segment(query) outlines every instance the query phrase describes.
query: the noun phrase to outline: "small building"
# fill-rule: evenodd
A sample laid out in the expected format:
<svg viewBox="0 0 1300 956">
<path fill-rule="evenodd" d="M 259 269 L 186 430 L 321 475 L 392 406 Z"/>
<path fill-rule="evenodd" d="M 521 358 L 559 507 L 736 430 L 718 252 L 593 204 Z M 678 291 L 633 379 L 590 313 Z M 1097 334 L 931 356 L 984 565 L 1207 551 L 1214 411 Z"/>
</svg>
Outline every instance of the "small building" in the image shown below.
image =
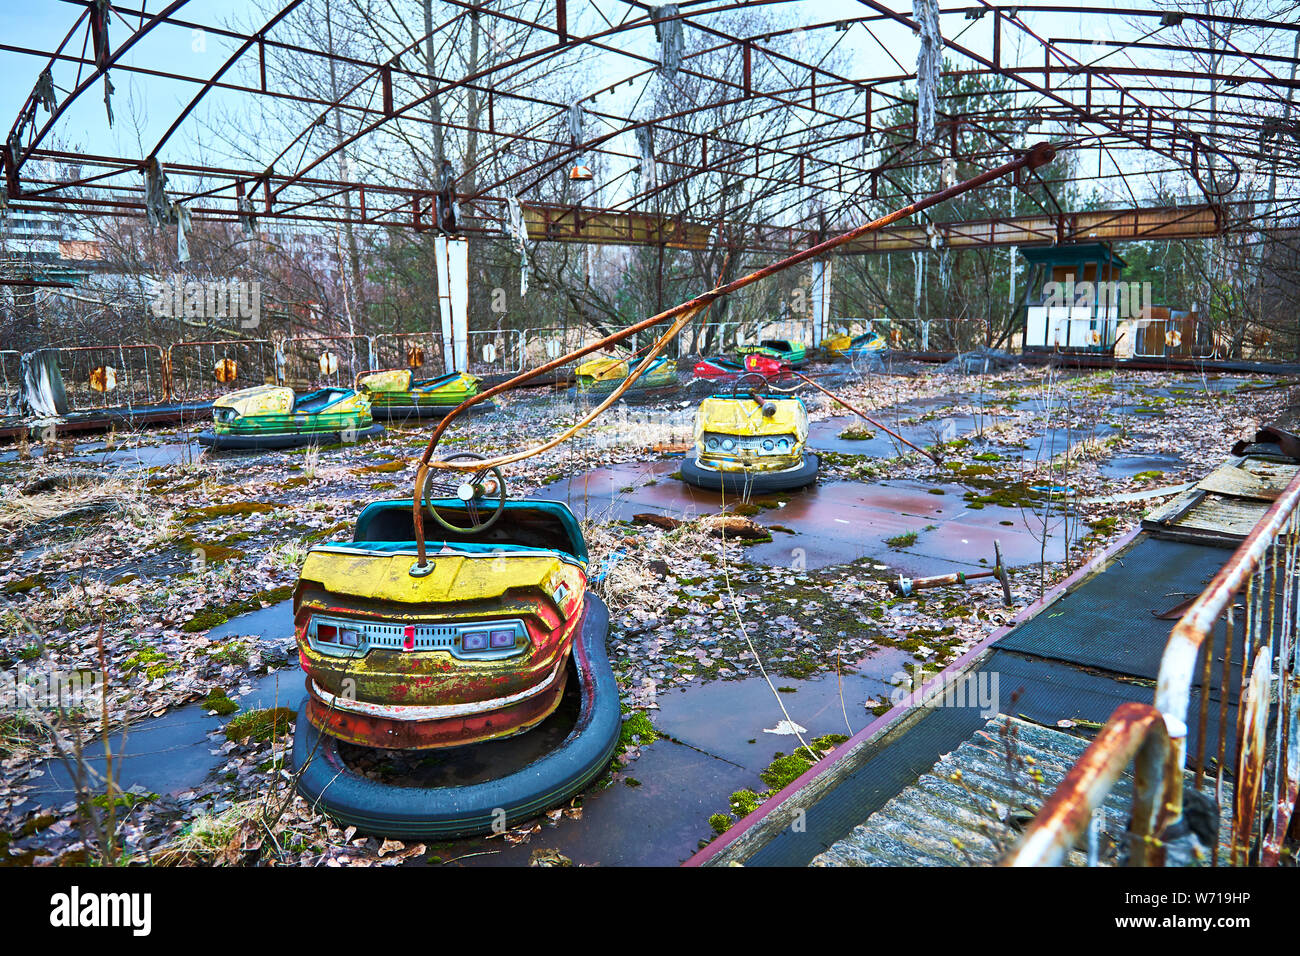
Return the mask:
<svg viewBox="0 0 1300 956">
<path fill-rule="evenodd" d="M 1118 323 L 1130 313 L 1132 289 L 1120 279 L 1127 264 L 1105 243 L 1095 242 L 1026 249 L 1021 251 L 1029 266 L 1022 307 L 1025 316 L 1023 346 L 1026 351 L 1037 350 L 1112 353 L 1115 347 Z"/>
</svg>

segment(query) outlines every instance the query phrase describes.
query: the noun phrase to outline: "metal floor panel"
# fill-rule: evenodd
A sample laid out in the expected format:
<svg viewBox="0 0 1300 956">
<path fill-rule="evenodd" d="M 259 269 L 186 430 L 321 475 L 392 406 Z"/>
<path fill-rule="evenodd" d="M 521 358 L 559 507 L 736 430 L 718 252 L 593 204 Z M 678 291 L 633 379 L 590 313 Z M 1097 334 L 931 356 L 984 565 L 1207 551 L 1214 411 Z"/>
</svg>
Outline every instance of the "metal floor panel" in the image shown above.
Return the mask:
<svg viewBox="0 0 1300 956">
<path fill-rule="evenodd" d="M 1157 539 L 1144 534 L 1105 569 L 1062 596 L 1059 600 L 997 642 L 997 648 L 1153 680 L 1158 676 L 1162 654 L 1175 621 L 1156 617 L 1200 593 L 1232 554 L 1223 548 Z M 1216 631 L 1216 664 L 1222 657 L 1223 627 Z"/>
</svg>

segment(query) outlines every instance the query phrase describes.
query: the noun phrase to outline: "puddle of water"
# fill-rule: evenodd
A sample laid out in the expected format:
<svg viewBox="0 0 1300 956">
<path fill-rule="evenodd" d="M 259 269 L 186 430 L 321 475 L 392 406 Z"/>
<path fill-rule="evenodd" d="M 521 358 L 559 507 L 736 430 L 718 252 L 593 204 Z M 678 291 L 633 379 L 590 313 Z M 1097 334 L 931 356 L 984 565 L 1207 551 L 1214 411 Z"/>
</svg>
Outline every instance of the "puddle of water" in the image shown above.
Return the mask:
<svg viewBox="0 0 1300 956">
<path fill-rule="evenodd" d="M 657 728 L 688 745 L 738 764 L 756 774 L 770 763 L 776 751 L 789 754 L 800 744 L 794 735 L 767 733 L 786 718 L 766 681 L 758 677 L 668 689 L 657 696 L 659 711 L 651 714 Z M 869 699 L 888 698 L 893 689 L 891 678 L 914 660 L 910 652 L 883 646 L 854 665 L 853 672 L 845 671 L 839 678 L 833 671 L 808 680 L 795 680 L 771 674 L 774 686 L 795 688 L 795 692 L 777 693 L 791 720 L 805 729 L 805 740 L 831 733 L 850 735 L 874 719 L 863 703 Z"/>
<path fill-rule="evenodd" d="M 207 635 L 210 640 L 216 641 L 231 637 L 255 637 L 276 643 L 294 639 L 293 599 L 287 600 L 241 615 L 211 629 Z"/>
<path fill-rule="evenodd" d="M 912 452 L 909 448 L 882 430 L 855 416 L 838 416 L 811 423 L 808 445 L 815 450 L 882 458 L 889 458 Z M 960 414 L 915 424 L 899 424 L 891 417 L 872 417 L 913 444 L 923 448 L 975 432 L 982 426 L 988 427 L 995 420 L 991 414 L 980 417 L 968 414 Z M 874 433 L 872 438 L 863 440 L 846 439 L 839 436 L 846 428 L 864 428 Z"/>
<path fill-rule="evenodd" d="M 116 466 L 128 471 L 180 464 L 197 460 L 203 452 L 203 448 L 196 442 L 179 442 L 131 447 L 116 447 L 111 450 L 105 450 L 104 442 L 97 442 L 77 447 L 75 455 L 89 463 Z"/>
<path fill-rule="evenodd" d="M 935 486 L 915 481 L 866 484 L 832 480 L 792 494 L 788 502 L 752 516 L 758 524 L 788 528 L 797 534 L 773 530 L 773 541 L 746 546 L 747 559 L 770 566 L 820 568 L 870 557 L 909 575 L 948 573 L 958 566 L 979 566 L 981 557 L 991 563 L 995 537 L 1001 543 L 1005 560 L 1011 567 L 1039 562 L 1041 553 L 1042 517 L 1026 510 L 993 505 L 970 510 L 962 499 L 964 488 L 958 484 Z M 717 512 L 725 502 L 722 496 L 667 477 L 681 466 L 679 460 L 611 466 L 545 487 L 538 496 L 566 501 L 580 518 L 589 515 L 597 521 L 626 520 L 638 513 L 651 512 L 685 518 Z M 1047 560 L 1062 560 L 1065 547 L 1060 518 L 1048 521 Z M 917 542 L 904 548 L 891 548 L 884 540 L 916 531 Z M 760 496 L 755 502 L 777 503 L 772 496 Z M 930 492 L 937 487 L 945 491 L 941 496 Z"/>
<path fill-rule="evenodd" d="M 509 847 L 500 839 L 464 840 L 437 848 L 440 858 L 467 866 L 525 866 L 534 852 L 549 849 L 558 850 L 578 865 L 633 866 L 677 866 L 695 853 L 700 839 L 712 835 L 707 822 L 709 815 L 726 809 L 730 794 L 742 788 L 762 787 L 755 773 L 718 758 L 663 739 L 643 748 L 640 756 L 623 770 L 619 780 L 602 789 L 583 794 L 583 812 L 580 820 L 562 819 L 555 827 L 545 826 L 526 843 Z"/>
<path fill-rule="evenodd" d="M 208 715 L 206 708 L 196 702 L 170 711 L 160 717 L 147 719 L 109 736 L 118 784 L 125 791 L 137 785 L 159 795 L 175 795 L 202 785 L 212 770 L 224 763 L 225 757 L 213 753 L 224 739 L 208 736 L 222 726 L 226 719 Z M 271 672 L 260 679 L 248 693 L 235 698 L 243 711 L 276 706 L 296 708 L 306 693 L 301 671 L 294 667 Z M 40 765 L 46 774 L 36 780 L 19 812 L 33 807 L 58 808 L 76 799 L 71 776 L 62 762 L 55 760 Z M 100 745 L 95 741 L 89 748 L 88 765 L 102 776 L 105 766 Z"/>
<path fill-rule="evenodd" d="M 1100 475 L 1110 478 L 1128 478 L 1145 472 L 1156 471 L 1164 473 L 1181 471 L 1187 464 L 1180 456 L 1168 454 L 1159 454 L 1146 456 L 1123 456 L 1114 458 L 1097 466 Z"/>
</svg>

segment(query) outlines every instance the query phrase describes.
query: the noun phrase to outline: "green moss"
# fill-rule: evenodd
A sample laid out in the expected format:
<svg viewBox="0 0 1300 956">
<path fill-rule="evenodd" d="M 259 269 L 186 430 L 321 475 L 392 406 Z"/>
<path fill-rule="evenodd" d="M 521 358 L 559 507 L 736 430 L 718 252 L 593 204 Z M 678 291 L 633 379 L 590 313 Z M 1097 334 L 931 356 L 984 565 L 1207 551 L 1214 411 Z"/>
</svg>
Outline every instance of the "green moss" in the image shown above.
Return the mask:
<svg viewBox="0 0 1300 956">
<path fill-rule="evenodd" d="M 843 440 L 854 441 L 864 441 L 874 439 L 875 433 L 869 429 L 863 426 L 852 426 L 845 429 L 839 433 L 839 438 Z"/>
<path fill-rule="evenodd" d="M 283 503 L 253 502 L 237 502 L 233 503 L 207 506 L 190 511 L 183 520 L 182 524 L 189 525 L 231 516 L 244 516 L 257 513 L 267 513 L 275 511 L 278 507 L 283 507 Z"/>
<path fill-rule="evenodd" d="M 192 633 L 206 630 L 224 623 L 234 616 L 259 610 L 265 606 L 283 601 L 289 598 L 293 592 L 293 585 L 288 585 L 258 592 L 246 599 L 236 600 L 223 605 L 215 605 L 201 609 L 192 619 L 181 626 L 182 631 Z"/>
<path fill-rule="evenodd" d="M 1165 472 L 1158 470 L 1148 470 L 1136 474 L 1132 476 L 1132 480 L 1138 482 L 1143 482 L 1163 478 Z"/>
<path fill-rule="evenodd" d="M 743 818 L 756 810 L 762 802 L 759 797 L 753 790 L 743 789 L 732 793 L 730 800 L 730 805 L 733 813 L 739 818 Z"/>
<path fill-rule="evenodd" d="M 250 711 L 233 718 L 225 725 L 224 732 L 228 740 L 247 740 L 251 742 L 263 742 L 288 731 L 296 716 L 295 711 L 285 707 L 277 707 Z"/>
<path fill-rule="evenodd" d="M 226 622 L 228 618 L 224 612 L 218 609 L 201 609 L 188 621 L 181 626 L 182 631 L 192 633 L 209 630 Z"/>
<path fill-rule="evenodd" d="M 317 529 L 303 536 L 303 541 L 309 543 L 315 543 L 349 530 L 351 527 L 351 521 L 342 521 L 323 528 Z M 380 485 L 373 485 L 371 490 L 380 490 Z"/>
<path fill-rule="evenodd" d="M 1001 457 L 999 454 L 991 452 L 986 452 L 972 456 L 972 460 L 983 462 L 991 462 L 1000 461 Z"/>
<path fill-rule="evenodd" d="M 130 809 L 141 803 L 147 802 L 157 799 L 157 794 L 140 795 L 128 792 L 118 792 L 111 801 L 114 809 Z M 110 803 L 108 794 L 98 794 L 89 801 L 96 807 L 102 810 L 108 810 Z"/>
<path fill-rule="evenodd" d="M 1108 533 L 1114 530 L 1118 521 L 1118 516 L 1109 516 L 1088 522 L 1088 526 L 1094 531 L 1101 533 Z"/>
<path fill-rule="evenodd" d="M 405 469 L 407 464 L 405 460 L 394 460 L 376 464 L 358 467 L 350 469 L 351 473 L 359 475 L 382 473 L 393 473 L 401 471 Z"/>
<path fill-rule="evenodd" d="M 885 543 L 890 547 L 895 548 L 905 548 L 913 545 L 916 541 L 918 536 L 916 531 L 910 531 L 908 532 L 893 536 L 885 539 Z"/>
<path fill-rule="evenodd" d="M 793 660 L 782 664 L 779 671 L 780 675 L 788 678 L 800 680 L 809 678 L 818 672 L 820 668 L 820 662 L 808 654 L 801 653 Z"/>
<path fill-rule="evenodd" d="M 239 709 L 239 705 L 229 698 L 224 689 L 213 687 L 201 703 L 205 710 L 214 711 L 221 716 L 228 716 Z"/>
<path fill-rule="evenodd" d="M 782 790 L 809 769 L 828 752 L 847 740 L 847 736 L 839 734 L 828 734 L 810 741 L 811 750 L 801 746 L 789 757 L 777 751 L 772 762 L 764 771 L 760 772 L 760 778 L 773 792 Z"/>
<path fill-rule="evenodd" d="M 38 659 L 42 654 L 44 650 L 43 644 L 38 643 L 34 643 L 19 649 L 18 654 L 19 658 L 24 661 L 32 661 Z"/>
<path fill-rule="evenodd" d="M 654 726 L 644 711 L 634 711 L 623 721 L 620 733 L 620 747 L 624 749 L 637 746 L 643 746 L 657 741 L 662 735 Z"/>
<path fill-rule="evenodd" d="M 26 594 L 38 586 L 45 583 L 46 576 L 42 574 L 36 574 L 20 579 L 8 582 L 0 589 L 6 594 Z"/>
<path fill-rule="evenodd" d="M 717 813 L 709 816 L 709 824 L 716 834 L 721 834 L 728 830 L 732 824 L 733 820 L 729 815 L 721 813 Z"/>
<path fill-rule="evenodd" d="M 123 666 L 124 671 L 130 673 L 144 668 L 151 677 L 155 676 L 154 671 L 160 668 L 168 667 L 169 658 L 162 652 L 150 646 L 144 646 L 124 661 Z"/>
<path fill-rule="evenodd" d="M 209 656 L 220 663 L 246 665 L 250 658 L 250 649 L 248 643 L 238 640 L 233 640 L 208 650 Z"/>
<path fill-rule="evenodd" d="M 185 536 L 177 540 L 178 546 L 190 552 L 200 552 L 204 565 L 215 565 L 230 560 L 245 557 L 245 552 L 220 542 L 202 541 L 189 536 Z"/>
<path fill-rule="evenodd" d="M 731 509 L 732 513 L 744 516 L 752 516 L 758 514 L 763 510 L 760 505 L 749 502 L 742 502 L 734 505 Z"/>
</svg>

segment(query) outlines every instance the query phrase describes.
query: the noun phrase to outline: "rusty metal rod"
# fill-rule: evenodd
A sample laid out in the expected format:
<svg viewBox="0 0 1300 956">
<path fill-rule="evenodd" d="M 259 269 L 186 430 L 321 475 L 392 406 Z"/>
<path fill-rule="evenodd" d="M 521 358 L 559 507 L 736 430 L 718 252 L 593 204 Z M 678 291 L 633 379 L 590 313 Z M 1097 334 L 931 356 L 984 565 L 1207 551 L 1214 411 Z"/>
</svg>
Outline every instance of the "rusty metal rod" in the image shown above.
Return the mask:
<svg viewBox="0 0 1300 956">
<path fill-rule="evenodd" d="M 419 567 L 425 567 L 426 557 L 421 498 L 421 485 L 437 443 L 452 422 L 472 406 L 586 355 L 598 351 L 690 310 L 699 310 L 716 300 L 781 271 L 825 254 L 856 239 L 1022 169 L 1035 169 L 1052 161 L 1057 152 L 1049 142 L 1040 142 L 1013 160 L 898 209 L 879 218 L 817 244 L 631 325 L 624 329 L 518 375 L 471 397 L 457 406 L 436 426 L 420 459 L 413 496 L 413 516 Z M 454 470 L 473 470 L 470 465 Z"/>
<path fill-rule="evenodd" d="M 919 447 L 886 426 L 878 422 L 859 409 L 830 391 L 812 379 L 792 369 L 791 373 L 809 384 L 832 399 L 899 441 L 930 458 L 936 464 L 942 464 L 942 458 L 938 454 Z"/>
</svg>

